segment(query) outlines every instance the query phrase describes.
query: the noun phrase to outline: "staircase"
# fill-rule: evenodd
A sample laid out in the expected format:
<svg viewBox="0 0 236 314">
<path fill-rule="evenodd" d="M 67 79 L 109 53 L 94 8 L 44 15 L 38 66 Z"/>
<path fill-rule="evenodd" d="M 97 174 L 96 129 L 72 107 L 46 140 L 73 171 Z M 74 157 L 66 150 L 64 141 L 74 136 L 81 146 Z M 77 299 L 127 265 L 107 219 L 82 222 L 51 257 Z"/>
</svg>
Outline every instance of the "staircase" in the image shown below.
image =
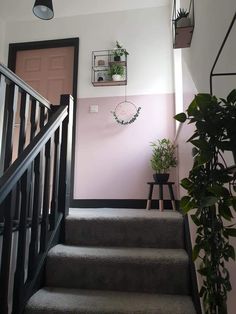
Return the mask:
<svg viewBox="0 0 236 314">
<path fill-rule="evenodd" d="M 135 314 L 196 314 L 190 294 L 191 288 L 190 282 L 189 259 L 185 250 L 183 217 L 178 212 L 168 211 L 163 212 L 129 209 L 74 209 L 66 219 L 66 237 L 65 244 L 58 244 L 49 251 L 46 264 L 46 270 L 45 287 L 32 296 L 25 309 L 25 314 L 48 314 L 57 313 L 90 314 L 94 313 L 99 314 Z"/>
</svg>

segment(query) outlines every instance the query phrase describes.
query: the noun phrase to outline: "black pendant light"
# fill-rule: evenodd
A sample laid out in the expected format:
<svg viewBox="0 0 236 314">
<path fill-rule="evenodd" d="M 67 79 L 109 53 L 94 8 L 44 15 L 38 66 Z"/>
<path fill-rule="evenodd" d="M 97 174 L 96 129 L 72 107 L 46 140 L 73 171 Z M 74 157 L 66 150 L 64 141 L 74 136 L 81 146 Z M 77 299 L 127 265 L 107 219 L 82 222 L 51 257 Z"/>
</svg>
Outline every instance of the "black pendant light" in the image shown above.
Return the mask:
<svg viewBox="0 0 236 314">
<path fill-rule="evenodd" d="M 52 0 L 36 0 L 33 8 L 33 12 L 35 16 L 41 19 L 45 20 L 49 20 L 53 18 L 54 17 L 54 13 L 53 9 Z"/>
</svg>

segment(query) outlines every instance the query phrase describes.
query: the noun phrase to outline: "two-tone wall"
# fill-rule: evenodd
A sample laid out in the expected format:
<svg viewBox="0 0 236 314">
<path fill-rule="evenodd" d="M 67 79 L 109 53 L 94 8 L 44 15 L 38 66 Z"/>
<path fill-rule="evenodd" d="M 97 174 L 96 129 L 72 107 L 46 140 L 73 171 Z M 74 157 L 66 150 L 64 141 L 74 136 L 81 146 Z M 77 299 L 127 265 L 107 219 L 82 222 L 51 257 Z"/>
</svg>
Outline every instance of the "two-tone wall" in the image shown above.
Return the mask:
<svg viewBox="0 0 236 314">
<path fill-rule="evenodd" d="M 147 195 L 147 187 L 146 182 L 152 179 L 152 172 L 149 161 L 151 153 L 150 142 L 157 138 L 174 138 L 174 122 L 172 118 L 174 114 L 173 81 L 172 50 L 170 20 L 170 6 L 162 6 L 160 7 L 76 16 L 68 18 L 57 18 L 47 22 L 38 20 L 21 22 L 8 22 L 5 46 L 5 61 L 7 57 L 7 48 L 9 43 L 72 37 L 80 37 L 78 89 L 76 141 L 74 199 L 145 199 Z M 120 41 L 129 52 L 128 61 L 128 85 L 119 87 L 93 87 L 91 83 L 91 54 L 93 50 L 113 49 L 116 40 Z M 133 124 L 122 126 L 116 123 L 111 113 L 115 108 L 118 102 L 123 101 L 127 93 L 127 99 L 141 107 L 140 117 Z M 90 105 L 98 105 L 98 113 L 89 113 Z"/>
</svg>

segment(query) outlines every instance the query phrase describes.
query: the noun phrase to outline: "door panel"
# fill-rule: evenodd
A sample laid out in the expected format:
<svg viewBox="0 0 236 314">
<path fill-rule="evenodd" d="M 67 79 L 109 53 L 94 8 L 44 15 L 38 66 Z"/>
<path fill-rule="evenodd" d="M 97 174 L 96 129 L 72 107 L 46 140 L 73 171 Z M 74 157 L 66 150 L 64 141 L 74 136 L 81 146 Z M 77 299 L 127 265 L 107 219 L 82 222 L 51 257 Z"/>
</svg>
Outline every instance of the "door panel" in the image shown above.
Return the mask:
<svg viewBox="0 0 236 314">
<path fill-rule="evenodd" d="M 73 90 L 73 74 L 74 52 L 74 47 L 62 47 L 58 48 L 51 48 L 31 50 L 27 50 L 17 51 L 16 60 L 16 68 L 15 73 L 54 105 L 59 105 L 61 94 L 72 94 Z M 14 129 L 13 159 L 13 161 L 16 159 L 18 146 L 20 121 L 20 98 L 19 98 Z M 30 111 L 28 115 L 26 135 L 26 142 L 25 146 L 27 146 L 29 142 L 30 130 Z"/>
<path fill-rule="evenodd" d="M 72 94 L 73 90 L 73 73 L 74 51 L 74 47 L 62 47 L 60 48 L 53 48 L 17 51 L 16 60 L 16 74 L 29 84 L 52 103 L 58 106 L 61 94 Z"/>
</svg>

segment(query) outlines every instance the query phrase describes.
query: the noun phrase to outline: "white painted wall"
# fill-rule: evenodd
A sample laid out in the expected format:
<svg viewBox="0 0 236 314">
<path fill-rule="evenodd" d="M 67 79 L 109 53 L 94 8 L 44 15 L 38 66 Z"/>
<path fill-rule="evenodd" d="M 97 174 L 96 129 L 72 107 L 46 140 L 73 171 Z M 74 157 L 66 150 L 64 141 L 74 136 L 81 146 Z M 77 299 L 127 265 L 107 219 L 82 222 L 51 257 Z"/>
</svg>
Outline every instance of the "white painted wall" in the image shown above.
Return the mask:
<svg viewBox="0 0 236 314">
<path fill-rule="evenodd" d="M 195 1 L 195 20 L 196 26 L 193 34 L 193 38 L 191 48 L 183 50 L 183 57 L 189 68 L 197 88 L 200 92 L 209 92 L 209 79 L 210 71 L 213 65 L 214 60 L 226 33 L 227 30 L 236 10 L 236 4 L 235 0 L 229 0 L 225 1 L 217 0 L 210 0 L 206 1 L 200 0 L 202 1 Z M 235 25 L 226 48 L 223 52 L 217 68 L 219 70 L 232 70 L 236 71 L 235 55 L 236 47 L 236 25 Z M 220 91 L 214 84 L 214 92 L 219 95 L 224 94 L 224 90 L 229 90 L 225 79 L 221 79 L 221 86 Z"/>
<path fill-rule="evenodd" d="M 4 58 L 5 42 L 5 23 L 0 17 L 0 62 L 4 63 Z"/>
<path fill-rule="evenodd" d="M 91 97 L 116 96 L 123 96 L 125 91 L 124 87 L 94 88 L 91 83 L 91 54 L 92 50 L 110 49 L 114 47 L 115 41 L 119 40 L 129 52 L 128 61 L 128 79 L 127 94 L 150 94 L 169 93 L 173 92 L 172 65 L 172 58 L 170 28 L 170 9 L 168 5 L 163 7 L 142 9 L 119 12 L 85 15 L 67 18 L 58 18 L 47 22 L 38 20 L 23 22 L 7 22 L 7 37 L 5 43 L 5 58 L 7 55 L 8 44 L 12 42 L 19 42 L 74 37 L 80 37 L 79 76 L 79 87 L 78 92 L 80 98 Z"/>
<path fill-rule="evenodd" d="M 183 65 L 182 69 L 183 75 L 183 105 L 185 110 L 196 92 L 209 92 L 209 77 L 211 69 L 217 53 L 236 10 L 236 4 L 235 0 L 228 0 L 224 2 L 220 0 L 212 0 L 202 1 L 195 1 L 195 27 L 193 35 L 191 47 L 182 50 L 182 55 Z M 183 125 L 179 131 L 177 138 L 177 142 L 179 149 L 179 178 L 187 177 L 192 164 L 191 145 L 184 142 L 192 135 L 193 130 L 193 126 L 188 125 Z M 236 47 L 236 26 L 235 24 L 226 46 L 223 51 L 215 72 L 236 72 L 236 63 L 235 59 Z M 236 76 L 229 78 L 218 78 L 213 80 L 213 93 L 220 97 L 225 97 L 231 89 L 236 87 Z M 236 302 L 235 296 L 236 290 L 236 263 L 229 263 L 228 267 L 230 271 L 231 281 L 233 289 L 229 294 L 228 305 L 228 314 L 235 314 Z M 232 158 L 227 154 L 227 159 L 231 165 L 233 162 Z M 180 189 L 180 195 L 183 196 L 186 192 Z M 194 238 L 194 226 L 192 226 L 192 238 Z M 183 0 L 181 6 L 185 7 L 186 0 Z M 236 247 L 236 242 L 234 238 L 231 243 Z"/>
</svg>

